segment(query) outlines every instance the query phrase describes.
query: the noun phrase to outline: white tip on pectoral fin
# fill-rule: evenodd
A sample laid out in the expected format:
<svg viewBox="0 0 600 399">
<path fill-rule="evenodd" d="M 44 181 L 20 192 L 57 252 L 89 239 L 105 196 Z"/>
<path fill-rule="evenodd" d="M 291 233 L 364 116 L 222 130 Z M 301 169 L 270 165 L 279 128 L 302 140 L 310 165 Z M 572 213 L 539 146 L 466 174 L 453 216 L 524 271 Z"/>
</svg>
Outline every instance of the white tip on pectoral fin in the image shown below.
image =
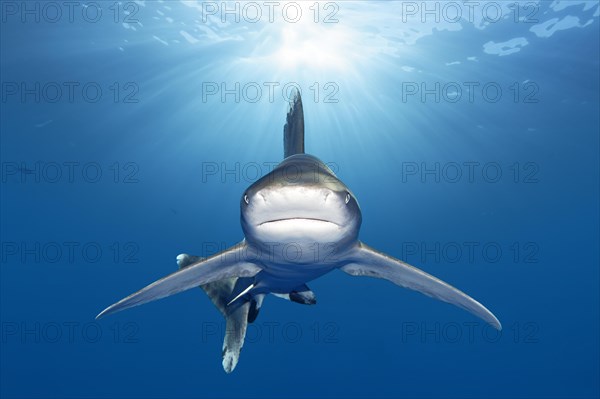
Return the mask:
<svg viewBox="0 0 600 399">
<path fill-rule="evenodd" d="M 371 248 L 360 242 L 356 249 L 351 256 L 351 263 L 339 268 L 349 274 L 356 276 L 367 276 L 386 279 L 400 286 L 411 289 L 462 308 L 481 318 L 500 331 L 502 326 L 499 321 L 485 306 L 461 291 L 419 269 Z"/>
<path fill-rule="evenodd" d="M 205 258 L 163 278 L 110 306 L 100 313 L 96 319 L 128 308 L 140 305 L 190 289 L 197 286 L 215 281 L 233 277 L 252 277 L 260 271 L 260 267 L 246 260 L 247 246 L 241 243 L 209 258 Z"/>
</svg>

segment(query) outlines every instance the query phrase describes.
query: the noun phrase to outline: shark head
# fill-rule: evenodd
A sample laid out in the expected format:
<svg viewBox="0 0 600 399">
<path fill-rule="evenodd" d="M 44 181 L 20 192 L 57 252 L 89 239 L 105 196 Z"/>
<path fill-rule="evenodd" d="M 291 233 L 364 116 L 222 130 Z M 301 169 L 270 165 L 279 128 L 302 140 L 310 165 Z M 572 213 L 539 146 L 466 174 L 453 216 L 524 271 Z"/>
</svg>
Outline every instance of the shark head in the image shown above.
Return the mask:
<svg viewBox="0 0 600 399">
<path fill-rule="evenodd" d="M 297 243 L 310 245 L 312 243 L 332 243 L 341 245 L 356 241 L 362 218 L 360 208 L 356 199 L 349 189 L 335 175 L 325 164 L 315 157 L 298 153 L 287 158 L 272 171 L 249 187 L 244 193 L 240 201 L 242 226 L 247 242 L 257 247 L 278 243 L 284 244 Z"/>
</svg>

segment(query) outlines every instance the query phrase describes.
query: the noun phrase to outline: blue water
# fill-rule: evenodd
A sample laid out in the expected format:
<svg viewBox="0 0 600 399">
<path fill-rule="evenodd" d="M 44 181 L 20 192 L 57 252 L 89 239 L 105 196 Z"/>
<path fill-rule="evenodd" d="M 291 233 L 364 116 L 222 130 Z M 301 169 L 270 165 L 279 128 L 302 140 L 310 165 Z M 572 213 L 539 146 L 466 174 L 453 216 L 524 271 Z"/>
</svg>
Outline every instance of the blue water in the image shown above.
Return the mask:
<svg viewBox="0 0 600 399">
<path fill-rule="evenodd" d="M 271 20 L 265 3 L 228 5 L 234 14 L 227 14 L 220 3 L 156 1 L 77 3 L 46 3 L 1 1 L 1 31 L 1 315 L 0 396 L 4 398 L 394 397 L 588 398 L 599 397 L 599 2 L 485 2 L 471 10 L 434 2 L 302 4 L 302 17 L 296 22 L 295 8 L 278 3 Z M 351 277 L 337 270 L 309 284 L 318 297 L 317 306 L 303 306 L 269 296 L 255 324 L 250 327 L 237 369 L 228 376 L 221 367 L 223 319 L 204 294 L 196 289 L 97 321 L 95 315 L 110 304 L 176 269 L 175 256 L 182 252 L 206 256 L 240 241 L 239 201 L 244 189 L 281 159 L 287 92 L 296 84 L 304 99 L 307 151 L 326 161 L 358 197 L 363 213 L 361 241 L 414 265 L 473 295 L 496 314 L 505 328 L 499 333 L 462 310 L 380 280 Z"/>
</svg>

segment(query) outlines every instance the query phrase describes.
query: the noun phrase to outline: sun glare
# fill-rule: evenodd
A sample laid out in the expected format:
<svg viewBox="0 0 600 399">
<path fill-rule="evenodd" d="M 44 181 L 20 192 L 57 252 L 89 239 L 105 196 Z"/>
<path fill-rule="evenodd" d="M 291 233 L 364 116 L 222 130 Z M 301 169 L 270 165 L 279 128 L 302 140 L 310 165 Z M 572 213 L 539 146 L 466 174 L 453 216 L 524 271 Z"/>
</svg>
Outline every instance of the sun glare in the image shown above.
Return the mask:
<svg viewBox="0 0 600 399">
<path fill-rule="evenodd" d="M 280 47 L 275 54 L 276 59 L 280 66 L 287 68 L 291 68 L 296 67 L 300 68 L 315 67 L 321 69 L 328 69 L 343 70 L 347 67 L 350 60 L 345 58 L 343 49 L 347 46 L 340 35 L 332 29 L 324 29 L 310 25 L 306 25 L 301 27 L 284 27 L 281 32 L 282 38 Z"/>
</svg>

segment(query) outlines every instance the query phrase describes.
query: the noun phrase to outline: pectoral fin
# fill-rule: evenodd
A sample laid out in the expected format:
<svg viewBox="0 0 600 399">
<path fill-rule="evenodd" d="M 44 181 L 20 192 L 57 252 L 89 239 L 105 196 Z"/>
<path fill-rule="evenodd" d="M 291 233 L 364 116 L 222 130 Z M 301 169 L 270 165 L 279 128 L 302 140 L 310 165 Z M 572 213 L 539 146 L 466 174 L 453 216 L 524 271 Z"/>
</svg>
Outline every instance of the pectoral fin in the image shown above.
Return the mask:
<svg viewBox="0 0 600 399">
<path fill-rule="evenodd" d="M 261 268 L 253 263 L 249 263 L 246 259 L 247 247 L 243 242 L 220 253 L 198 261 L 149 285 L 148 286 L 110 306 L 100 313 L 97 318 L 172 295 L 197 286 L 232 277 L 250 277 L 260 272 Z"/>
<path fill-rule="evenodd" d="M 484 306 L 461 291 L 438 279 L 426 273 L 421 270 L 392 257 L 377 251 L 360 242 L 350 257 L 350 263 L 339 268 L 350 275 L 359 276 L 366 276 L 386 279 L 400 286 L 411 289 L 432 297 L 452 304 L 462 308 L 483 319 L 497 329 L 501 331 L 501 325 L 497 318 Z"/>
<path fill-rule="evenodd" d="M 227 317 L 227 305 L 228 299 L 233 291 L 238 277 L 232 277 L 205 284 L 199 286 L 207 295 L 211 300 L 215 306 L 221 313 L 225 317 Z M 206 259 L 201 257 L 187 254 L 181 254 L 177 256 L 177 262 L 180 269 L 186 268 L 197 262 Z"/>
</svg>

